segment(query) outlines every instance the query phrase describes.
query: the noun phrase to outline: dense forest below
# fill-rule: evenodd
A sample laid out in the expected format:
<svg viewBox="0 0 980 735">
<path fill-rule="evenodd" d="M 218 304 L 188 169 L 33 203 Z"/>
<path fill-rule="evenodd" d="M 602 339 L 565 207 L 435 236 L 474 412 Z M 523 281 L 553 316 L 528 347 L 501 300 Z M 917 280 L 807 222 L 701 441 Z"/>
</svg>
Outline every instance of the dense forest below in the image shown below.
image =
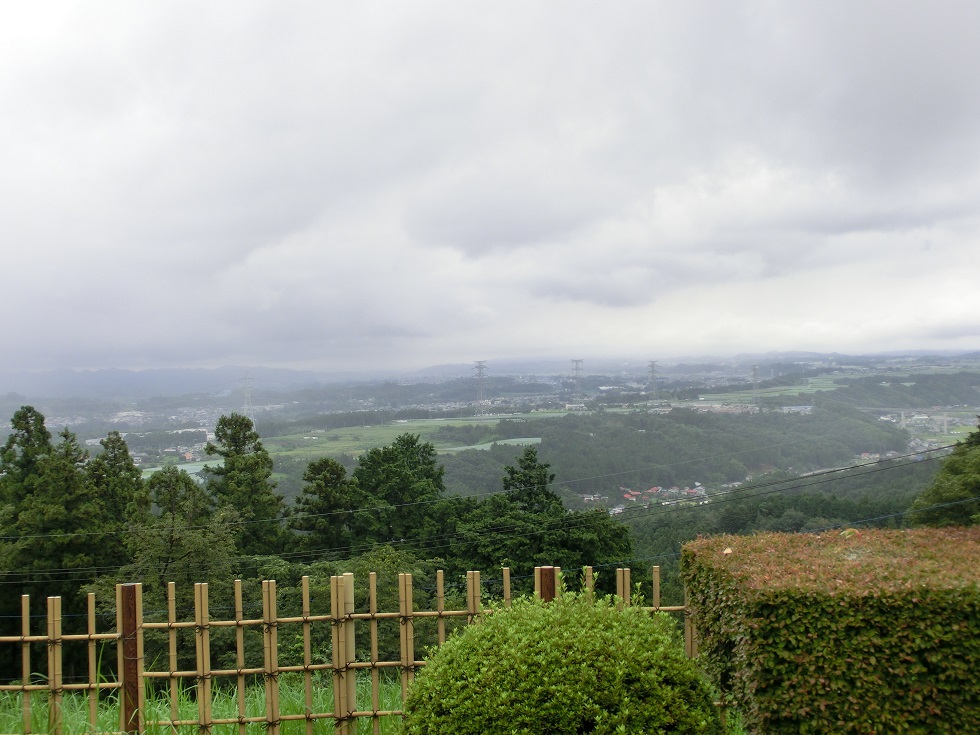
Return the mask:
<svg viewBox="0 0 980 735">
<path fill-rule="evenodd" d="M 818 397 L 810 414 L 792 414 L 770 411 L 753 414 L 702 413 L 691 409 L 673 409 L 667 413 L 598 411 L 532 419 L 501 419 L 495 423 L 443 427 L 433 436 L 459 448 L 482 444 L 484 448 L 460 448 L 439 453 L 449 494 L 480 496 L 499 491 L 502 471 L 520 451 L 506 441 L 527 438 L 537 443 L 540 456 L 555 469 L 558 490 L 569 507 L 580 507 L 582 495 L 621 496 L 620 488 L 645 489 L 654 486 L 711 486 L 744 481 L 754 474 L 775 470 L 798 474 L 820 469 L 846 465 L 862 454 L 905 453 L 910 437 L 905 430 L 835 400 Z M 281 491 L 288 499 L 298 493 L 304 462 L 275 456 Z M 340 453 L 333 458 L 350 469 L 356 465 L 356 457 Z M 317 423 L 317 427 L 345 425 L 339 417 Z"/>
</svg>

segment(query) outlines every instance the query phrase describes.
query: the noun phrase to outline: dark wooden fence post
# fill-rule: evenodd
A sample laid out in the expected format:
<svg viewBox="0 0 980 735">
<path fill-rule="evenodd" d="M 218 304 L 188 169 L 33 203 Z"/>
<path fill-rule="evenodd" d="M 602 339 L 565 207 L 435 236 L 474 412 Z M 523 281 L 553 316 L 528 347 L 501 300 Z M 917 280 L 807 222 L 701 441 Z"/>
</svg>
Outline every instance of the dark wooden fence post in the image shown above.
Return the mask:
<svg viewBox="0 0 980 735">
<path fill-rule="evenodd" d="M 556 568 L 552 566 L 544 566 L 535 568 L 535 575 L 538 589 L 536 589 L 541 599 L 546 602 L 554 600 L 557 594 Z"/>
<path fill-rule="evenodd" d="M 141 732 L 140 712 L 141 666 L 141 653 L 138 636 L 140 609 L 139 598 L 140 584 L 123 584 L 121 590 L 123 666 L 120 672 L 122 692 L 122 723 L 124 731 L 136 735 Z"/>
</svg>

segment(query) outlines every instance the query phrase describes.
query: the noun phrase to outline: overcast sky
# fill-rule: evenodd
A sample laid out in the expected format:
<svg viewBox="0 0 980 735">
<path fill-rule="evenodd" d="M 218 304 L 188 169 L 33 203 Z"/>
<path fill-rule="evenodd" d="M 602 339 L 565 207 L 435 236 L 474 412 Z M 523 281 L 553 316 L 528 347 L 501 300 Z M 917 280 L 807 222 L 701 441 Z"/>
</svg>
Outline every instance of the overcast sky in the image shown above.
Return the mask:
<svg viewBox="0 0 980 735">
<path fill-rule="evenodd" d="M 568 2 L 103 2 L 7 2 L 0 7 L 0 286 L 4 369 L 260 365 L 331 369 L 397 369 L 518 357 L 666 357 L 776 350 L 867 351 L 980 348 L 980 2 L 959 2 Z"/>
</svg>

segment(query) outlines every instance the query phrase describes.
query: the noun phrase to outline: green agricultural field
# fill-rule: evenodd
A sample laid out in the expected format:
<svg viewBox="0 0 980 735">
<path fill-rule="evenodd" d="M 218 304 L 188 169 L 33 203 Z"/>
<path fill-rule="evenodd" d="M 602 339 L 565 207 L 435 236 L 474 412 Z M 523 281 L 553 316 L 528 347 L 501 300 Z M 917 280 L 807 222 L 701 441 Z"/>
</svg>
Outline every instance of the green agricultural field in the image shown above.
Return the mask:
<svg viewBox="0 0 980 735">
<path fill-rule="evenodd" d="M 822 391 L 833 391 L 843 387 L 834 381 L 847 376 L 839 375 L 810 378 L 805 386 L 801 385 L 787 386 L 728 392 L 714 393 L 704 393 L 700 395 L 701 402 L 737 404 L 752 404 L 758 398 L 803 394 L 810 394 Z M 694 405 L 693 401 L 690 405 Z"/>
<path fill-rule="evenodd" d="M 530 420 L 561 415 L 562 412 L 541 412 L 533 414 L 514 414 L 454 419 L 426 419 L 404 420 L 369 426 L 311 430 L 285 436 L 263 437 L 263 444 L 273 457 L 290 457 L 305 460 L 310 460 L 327 455 L 336 455 L 344 453 L 356 456 L 372 448 L 389 445 L 400 435 L 407 433 L 419 435 L 423 441 L 430 442 L 441 452 L 463 449 L 455 442 L 445 442 L 436 437 L 441 427 L 480 424 L 495 426 L 500 419 Z"/>
<path fill-rule="evenodd" d="M 495 444 L 517 446 L 524 446 L 538 444 L 542 441 L 540 437 L 522 437 L 520 438 L 504 439 L 496 441 L 475 445 L 468 447 L 455 447 L 451 449 L 442 451 L 449 451 L 467 449 L 489 450 Z"/>
</svg>

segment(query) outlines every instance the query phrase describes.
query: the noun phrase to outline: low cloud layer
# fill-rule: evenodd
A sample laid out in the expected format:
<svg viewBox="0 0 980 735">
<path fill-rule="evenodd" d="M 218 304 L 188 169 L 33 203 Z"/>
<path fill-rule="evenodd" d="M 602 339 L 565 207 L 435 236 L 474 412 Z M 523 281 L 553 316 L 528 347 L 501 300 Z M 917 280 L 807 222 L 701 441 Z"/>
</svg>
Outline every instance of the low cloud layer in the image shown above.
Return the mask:
<svg viewBox="0 0 980 735">
<path fill-rule="evenodd" d="M 0 197 L 0 296 L 3 300 L 6 369 L 258 365 L 343 369 L 403 368 L 519 356 L 664 358 L 688 354 L 790 349 L 817 350 L 980 349 L 980 291 L 975 277 L 980 221 L 980 48 L 975 42 L 980 6 L 970 2 L 829 3 L 506 3 L 477 7 L 456 3 L 245 3 L 22 3 L 0 9 Z"/>
</svg>

